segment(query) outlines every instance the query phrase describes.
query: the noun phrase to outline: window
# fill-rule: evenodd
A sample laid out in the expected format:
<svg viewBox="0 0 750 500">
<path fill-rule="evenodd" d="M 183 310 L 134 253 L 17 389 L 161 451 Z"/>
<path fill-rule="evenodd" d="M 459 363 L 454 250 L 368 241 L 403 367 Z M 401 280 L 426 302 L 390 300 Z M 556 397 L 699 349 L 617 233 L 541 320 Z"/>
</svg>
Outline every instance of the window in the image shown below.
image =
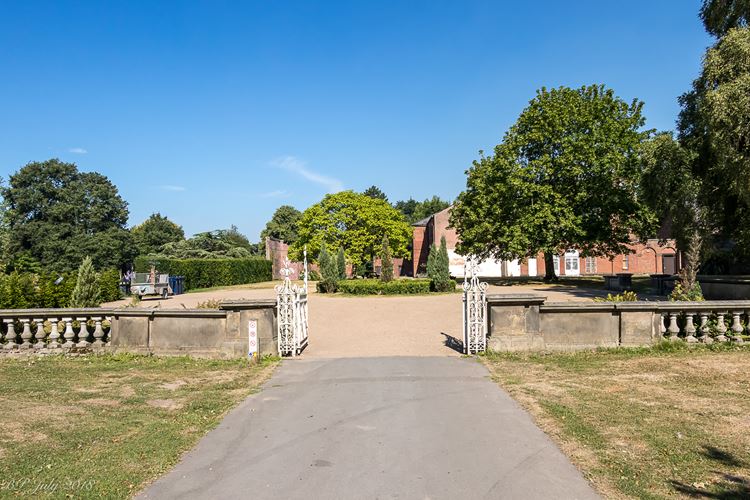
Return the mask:
<svg viewBox="0 0 750 500">
<path fill-rule="evenodd" d="M 586 257 L 585 264 L 585 270 L 586 274 L 594 274 L 597 272 L 596 257 Z"/>
<path fill-rule="evenodd" d="M 559 255 L 554 255 L 553 258 L 554 271 L 555 275 L 559 275 L 560 269 L 560 259 Z"/>
<path fill-rule="evenodd" d="M 629 255 L 623 255 L 622 264 L 622 269 L 624 270 L 628 270 L 629 268 Z"/>
</svg>

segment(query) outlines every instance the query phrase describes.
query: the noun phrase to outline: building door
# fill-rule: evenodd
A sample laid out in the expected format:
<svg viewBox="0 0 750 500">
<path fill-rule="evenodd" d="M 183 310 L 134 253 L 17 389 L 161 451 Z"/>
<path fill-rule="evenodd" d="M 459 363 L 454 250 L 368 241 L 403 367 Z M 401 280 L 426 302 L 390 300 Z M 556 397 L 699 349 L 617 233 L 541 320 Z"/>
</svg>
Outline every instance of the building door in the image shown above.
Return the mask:
<svg viewBox="0 0 750 500">
<path fill-rule="evenodd" d="M 676 258 L 675 254 L 663 254 L 662 257 L 662 273 L 672 275 L 676 273 Z"/>
<path fill-rule="evenodd" d="M 565 253 L 565 276 L 580 276 L 579 261 L 579 255 L 578 251 L 569 251 Z"/>
</svg>

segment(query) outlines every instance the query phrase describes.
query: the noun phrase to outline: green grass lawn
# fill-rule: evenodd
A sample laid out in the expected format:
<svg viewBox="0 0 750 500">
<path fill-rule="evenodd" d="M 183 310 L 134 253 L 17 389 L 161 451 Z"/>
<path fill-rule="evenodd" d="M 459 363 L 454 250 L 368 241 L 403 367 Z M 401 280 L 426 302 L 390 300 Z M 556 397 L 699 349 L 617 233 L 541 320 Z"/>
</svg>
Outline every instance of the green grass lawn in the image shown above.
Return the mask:
<svg viewBox="0 0 750 500">
<path fill-rule="evenodd" d="M 750 348 L 729 346 L 687 347 L 683 344 L 668 344 L 650 349 L 615 350 L 595 352 L 548 354 L 490 354 L 483 358 L 497 382 L 532 413 L 540 426 L 551 435 L 606 498 L 648 498 L 687 497 L 729 499 L 750 498 Z"/>
<path fill-rule="evenodd" d="M 269 359 L 256 365 L 244 360 L 221 361 L 122 355 L 101 356 L 0 359 L 0 497 L 19 496 L 54 498 L 79 497 L 94 498 L 126 498 L 136 493 L 147 483 L 170 469 L 207 431 L 216 426 L 226 412 L 251 393 L 269 376 L 277 362 Z"/>
</svg>

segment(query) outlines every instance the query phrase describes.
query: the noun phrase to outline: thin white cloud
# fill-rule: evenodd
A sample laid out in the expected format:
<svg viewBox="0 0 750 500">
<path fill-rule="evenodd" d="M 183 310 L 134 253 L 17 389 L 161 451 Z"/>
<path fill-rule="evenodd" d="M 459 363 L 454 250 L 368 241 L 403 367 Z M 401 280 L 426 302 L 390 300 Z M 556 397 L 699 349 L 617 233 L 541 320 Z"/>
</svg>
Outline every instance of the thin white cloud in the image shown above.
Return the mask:
<svg viewBox="0 0 750 500">
<path fill-rule="evenodd" d="M 325 187 L 329 193 L 338 192 L 343 190 L 343 184 L 340 180 L 320 174 L 309 169 L 305 162 L 293 156 L 285 156 L 272 161 L 272 165 L 294 173 L 307 180 L 313 183 L 321 185 Z"/>
<path fill-rule="evenodd" d="M 69 148 L 68 151 L 69 153 L 78 154 L 87 154 L 88 152 L 86 149 L 78 147 L 73 147 L 75 148 Z"/>
<path fill-rule="evenodd" d="M 275 190 L 269 192 L 261 193 L 260 196 L 262 198 L 269 198 L 286 197 L 289 193 L 288 191 L 284 190 Z"/>
<path fill-rule="evenodd" d="M 186 189 L 184 186 L 174 185 L 162 185 L 158 187 L 161 188 L 159 189 L 166 191 L 179 192 L 186 191 Z"/>
</svg>

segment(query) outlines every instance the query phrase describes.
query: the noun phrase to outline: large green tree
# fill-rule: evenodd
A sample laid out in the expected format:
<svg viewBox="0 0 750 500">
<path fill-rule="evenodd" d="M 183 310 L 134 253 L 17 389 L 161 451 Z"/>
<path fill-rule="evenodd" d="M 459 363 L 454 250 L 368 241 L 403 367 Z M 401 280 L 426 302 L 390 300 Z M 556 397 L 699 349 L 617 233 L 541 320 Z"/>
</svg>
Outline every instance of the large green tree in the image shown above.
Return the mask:
<svg viewBox="0 0 750 500">
<path fill-rule="evenodd" d="M 301 216 L 301 212 L 295 208 L 289 205 L 281 205 L 274 213 L 271 219 L 267 223 L 264 229 L 261 233 L 261 243 L 264 244 L 266 237 L 270 237 L 284 241 L 288 244 L 292 244 L 297 240 L 298 234 L 298 224 Z"/>
<path fill-rule="evenodd" d="M 721 37 L 728 33 L 732 28 L 739 27 L 746 27 L 750 22 L 750 0 L 704 0 L 700 12 L 700 16 L 707 31 L 716 37 Z"/>
<path fill-rule="evenodd" d="M 694 81 L 692 89 L 681 97 L 682 110 L 678 119 L 679 141 L 685 147 L 696 154 L 693 171 L 702 182 L 704 188 L 701 194 L 711 213 L 711 218 L 725 237 L 739 243 L 744 253 L 750 253 L 750 28 L 734 28 L 706 52 L 700 76 Z"/>
<path fill-rule="evenodd" d="M 128 216 L 128 205 L 120 196 L 116 187 L 104 176 L 96 172 L 88 173 L 80 172 L 74 164 L 52 159 L 47 161 L 29 163 L 10 177 L 7 186 L 0 188 L 6 208 L 3 218 L 7 228 L 8 252 L 12 258 L 21 255 L 29 256 L 37 261 L 46 269 L 59 272 L 77 269 L 86 255 L 91 256 L 95 268 L 118 267 L 130 260 L 134 254 L 133 239 L 126 227 Z"/>
<path fill-rule="evenodd" d="M 137 250 L 140 255 L 146 255 L 158 252 L 164 244 L 174 242 L 183 241 L 185 237 L 182 227 L 178 225 L 159 213 L 153 213 L 147 220 L 131 229 L 131 232 L 134 238 Z"/>
<path fill-rule="evenodd" d="M 372 260 L 384 235 L 388 235 L 388 241 L 394 257 L 408 257 L 408 246 L 411 241 L 411 229 L 400 213 L 384 200 L 351 191 L 344 191 L 326 195 L 323 200 L 304 211 L 299 222 L 299 237 L 290 250 L 294 258 L 300 258 L 302 250 L 306 244 L 310 255 L 318 255 L 323 241 L 331 248 L 343 247 L 348 260 L 358 266 Z"/>
<path fill-rule="evenodd" d="M 712 231 L 704 194 L 705 190 L 702 180 L 693 173 L 695 153 L 679 144 L 670 133 L 659 133 L 644 144 L 641 154 L 645 169 L 642 185 L 645 200 L 651 205 L 661 221 L 666 221 L 669 225 L 671 234 L 683 256 L 682 283 L 685 290 L 692 290 L 696 282 L 696 277 L 705 246 L 709 243 L 707 239 Z"/>
<path fill-rule="evenodd" d="M 653 236 L 656 229 L 656 216 L 637 194 L 643 168 L 637 152 L 649 133 L 642 130 L 645 121 L 641 113 L 642 103 L 637 100 L 627 103 L 601 84 L 577 88 L 540 89 L 491 156 L 481 156 L 468 171 L 467 188 L 459 197 L 452 210 L 451 221 L 460 236 L 460 253 L 500 259 L 526 258 L 544 251 L 547 279 L 554 279 L 553 255 L 573 247 L 586 255 L 611 255 L 624 252 L 632 239 Z"/>
</svg>

